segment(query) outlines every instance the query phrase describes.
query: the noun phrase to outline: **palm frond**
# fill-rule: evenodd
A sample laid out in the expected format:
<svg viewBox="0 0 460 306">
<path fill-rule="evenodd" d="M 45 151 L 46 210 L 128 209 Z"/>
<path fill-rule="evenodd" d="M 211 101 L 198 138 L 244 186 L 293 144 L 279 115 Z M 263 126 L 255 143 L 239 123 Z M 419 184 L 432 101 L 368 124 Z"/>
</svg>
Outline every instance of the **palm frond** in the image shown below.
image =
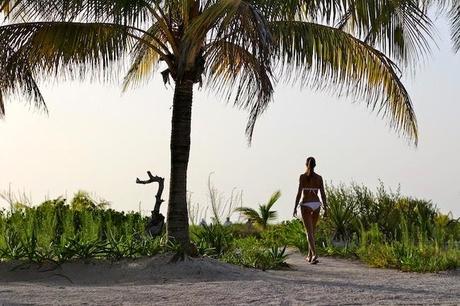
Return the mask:
<svg viewBox="0 0 460 306">
<path fill-rule="evenodd" d="M 344 0 L 319 0 L 309 1 L 287 0 L 256 0 L 250 2 L 259 9 L 268 20 L 273 21 L 295 21 L 293 20 L 302 21 L 319 21 L 329 23 L 333 23 L 344 11 L 344 5 L 346 4 Z"/>
<path fill-rule="evenodd" d="M 262 112 L 267 108 L 273 97 L 273 87 L 272 82 L 271 67 L 261 61 L 253 54 L 239 45 L 225 41 L 217 41 L 211 46 L 206 55 L 207 68 L 205 80 L 206 87 L 211 89 L 228 101 L 233 100 L 235 106 L 251 111 L 246 129 L 246 133 L 250 143 L 252 138 L 256 121 Z"/>
<path fill-rule="evenodd" d="M 26 59 L 22 57 L 20 52 L 14 51 L 6 42 L 2 49 L 0 49 L 0 70 L 2 73 L 0 76 L 0 119 L 5 115 L 5 103 L 8 96 L 19 95 L 24 95 L 28 101 L 33 102 L 35 107 L 44 111 L 47 112 L 47 108 L 45 102 L 34 77 L 29 64 Z"/>
<path fill-rule="evenodd" d="M 128 50 L 137 42 L 138 46 L 148 46 L 150 55 L 157 51 L 156 46 L 142 38 L 139 30 L 129 27 L 114 24 L 55 22 L 33 22 L 4 25 L 0 27 L 0 44 L 9 47 L 2 49 L 0 59 L 0 67 L 3 73 L 0 79 L 0 87 L 4 97 L 13 93 L 24 93 L 35 102 L 35 106 L 46 110 L 46 106 L 35 80 L 53 77 L 62 77 L 72 79 L 85 79 L 90 76 L 99 78 L 103 80 L 110 80 L 116 78 Z"/>
<path fill-rule="evenodd" d="M 269 211 L 269 213 L 267 221 L 275 220 L 278 216 L 278 215 L 277 211 Z"/>
<path fill-rule="evenodd" d="M 184 46 L 180 61 L 186 70 L 193 60 L 197 53 L 206 43 L 206 39 L 212 42 L 221 40 L 223 38 L 228 42 L 239 46 L 249 51 L 261 61 L 269 61 L 268 55 L 270 51 L 271 37 L 265 18 L 257 8 L 248 1 L 243 1 L 218 1 L 205 10 L 196 18 L 191 23 L 184 36 Z"/>
<path fill-rule="evenodd" d="M 249 219 L 251 219 L 253 222 L 261 224 L 262 220 L 262 219 L 258 212 L 255 210 L 251 208 L 247 207 L 239 207 L 234 210 L 241 213 Z"/>
<path fill-rule="evenodd" d="M 26 58 L 31 70 L 34 75 L 45 77 L 52 76 L 65 76 L 72 79 L 85 78 L 90 75 L 102 75 L 104 80 L 109 80 L 118 73 L 117 63 L 121 64 L 128 50 L 133 46 L 134 42 L 139 41 L 148 44 L 139 37 L 136 29 L 115 24 L 52 22 L 33 22 L 29 23 L 22 23 L 0 26 L 0 42 L 8 43 L 12 49 L 20 53 L 21 58 Z"/>
<path fill-rule="evenodd" d="M 397 73 L 398 68 L 387 56 L 349 34 L 335 28 L 314 23 L 300 22 L 271 22 L 271 28 L 276 44 L 276 48 L 272 58 L 284 69 L 279 68 L 279 75 L 286 77 L 288 81 L 321 90 L 330 90 L 340 95 L 350 96 L 357 99 L 366 101 L 367 106 L 389 119 L 390 126 L 397 131 L 401 132 L 416 144 L 418 140 L 418 134 L 416 118 L 411 100 Z"/>
<path fill-rule="evenodd" d="M 458 0 L 453 0 L 452 7 L 449 12 L 450 18 L 452 25 L 452 38 L 454 46 L 454 50 L 459 53 L 460 49 L 460 1 Z"/>
<path fill-rule="evenodd" d="M 275 219 L 277 216 L 277 212 L 275 211 L 271 211 L 269 206 L 267 205 L 259 205 L 259 209 L 261 218 L 262 219 L 264 224 L 268 224 L 268 221 Z"/>
<path fill-rule="evenodd" d="M 412 66 L 426 56 L 430 51 L 430 42 L 433 42 L 432 35 L 433 24 L 423 9 L 416 0 L 346 0 L 344 7 L 345 11 L 339 23 L 339 28 L 344 29 L 369 44 L 377 48 L 391 58 L 403 64 Z"/>
<path fill-rule="evenodd" d="M 155 73 L 161 58 L 161 55 L 150 47 L 149 45 L 155 45 L 159 50 L 167 48 L 165 45 L 161 46 L 161 41 L 165 41 L 164 36 L 158 23 L 155 23 L 145 32 L 149 34 L 142 34 L 142 41 L 137 41 L 134 46 L 131 52 L 132 62 L 131 66 L 123 81 L 123 91 L 126 91 L 129 87 L 133 87 L 146 81 Z M 148 46 L 143 42 L 149 42 Z M 164 51 L 169 53 L 169 49 Z"/>
<path fill-rule="evenodd" d="M 135 26 L 139 26 L 147 22 L 151 21 L 152 15 L 151 16 L 152 5 L 159 1 L 151 0 L 109 0 L 29 0 L 3 0 L 9 9 L 7 17 L 12 20 L 59 21 L 76 21 L 97 22 L 114 23 Z"/>
<path fill-rule="evenodd" d="M 280 192 L 279 190 L 272 194 L 272 195 L 266 205 L 269 210 L 271 209 L 274 204 L 278 201 L 281 196 L 281 190 Z"/>
<path fill-rule="evenodd" d="M 250 111 L 246 132 L 250 144 L 257 119 L 266 108 L 271 100 L 273 92 L 270 55 L 272 41 L 267 22 L 261 12 L 256 5 L 249 1 L 217 1 L 206 9 L 190 25 L 186 32 L 184 41 L 187 46 L 184 50 L 193 50 L 181 56 L 181 66 L 183 70 L 192 63 L 196 52 L 204 47 L 205 59 L 207 66 L 207 85 L 220 93 L 224 90 L 227 101 L 234 99 L 234 105 Z"/>
<path fill-rule="evenodd" d="M 4 13 L 2 14 L 7 15 L 9 14 L 12 2 L 11 0 L 0 0 L 0 13 Z"/>
</svg>

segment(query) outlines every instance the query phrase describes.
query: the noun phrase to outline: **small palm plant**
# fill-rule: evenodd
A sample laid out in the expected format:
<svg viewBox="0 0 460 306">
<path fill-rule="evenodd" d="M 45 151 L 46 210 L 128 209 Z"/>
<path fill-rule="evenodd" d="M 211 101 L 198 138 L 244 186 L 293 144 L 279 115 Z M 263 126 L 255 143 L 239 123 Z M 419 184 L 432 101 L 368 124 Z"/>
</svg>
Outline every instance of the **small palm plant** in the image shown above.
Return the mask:
<svg viewBox="0 0 460 306">
<path fill-rule="evenodd" d="M 259 205 L 259 211 L 256 211 L 255 209 L 247 207 L 240 207 L 235 210 L 244 215 L 254 223 L 260 226 L 262 229 L 266 229 L 269 221 L 277 218 L 277 212 L 271 210 L 272 206 L 277 202 L 281 195 L 281 191 L 276 191 L 270 198 L 266 205 Z"/>
</svg>

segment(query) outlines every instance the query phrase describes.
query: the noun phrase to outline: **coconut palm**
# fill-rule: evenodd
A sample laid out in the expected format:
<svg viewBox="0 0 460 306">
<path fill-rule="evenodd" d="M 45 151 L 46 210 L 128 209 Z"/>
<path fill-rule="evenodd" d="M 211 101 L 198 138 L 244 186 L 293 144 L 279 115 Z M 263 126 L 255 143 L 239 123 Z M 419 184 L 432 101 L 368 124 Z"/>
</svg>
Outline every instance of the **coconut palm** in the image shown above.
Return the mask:
<svg viewBox="0 0 460 306">
<path fill-rule="evenodd" d="M 95 75 L 103 80 L 112 79 L 122 69 L 128 54 L 131 58 L 131 64 L 124 79 L 123 88 L 127 89 L 145 82 L 159 67 L 165 83 L 173 82 L 174 89 L 171 141 L 171 169 L 167 227 L 168 235 L 187 247 L 189 240 L 186 192 L 190 142 L 192 104 L 194 85 L 198 83 L 250 113 L 245 133 L 251 142 L 256 121 L 272 101 L 275 83 L 280 80 L 304 87 L 331 91 L 336 94 L 364 101 L 366 105 L 388 119 L 393 128 L 417 143 L 417 124 L 411 100 L 401 80 L 398 65 L 405 68 L 426 51 L 430 34 L 430 21 L 414 0 L 169 0 L 0 0 L 0 11 L 6 15 L 6 21 L 0 28 L 0 115 L 5 113 L 5 99 L 13 94 L 24 93 L 40 108 L 47 109 L 36 80 L 53 78 L 80 79 Z"/>
<path fill-rule="evenodd" d="M 277 212 L 271 210 L 272 206 L 277 202 L 281 195 L 281 191 L 276 191 L 270 198 L 265 205 L 259 205 L 259 211 L 252 208 L 246 207 L 239 207 L 234 210 L 241 213 L 245 216 L 253 223 L 259 225 L 262 229 L 266 229 L 269 221 L 277 219 Z"/>
</svg>

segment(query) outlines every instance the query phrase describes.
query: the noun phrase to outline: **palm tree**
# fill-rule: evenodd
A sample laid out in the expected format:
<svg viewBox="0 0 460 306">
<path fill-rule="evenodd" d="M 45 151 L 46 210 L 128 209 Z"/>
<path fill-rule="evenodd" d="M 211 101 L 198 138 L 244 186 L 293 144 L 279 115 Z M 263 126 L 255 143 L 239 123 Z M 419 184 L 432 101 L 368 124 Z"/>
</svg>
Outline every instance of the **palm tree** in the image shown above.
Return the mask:
<svg viewBox="0 0 460 306">
<path fill-rule="evenodd" d="M 239 212 L 246 216 L 252 222 L 262 227 L 262 229 L 266 229 L 269 221 L 276 219 L 277 215 L 277 212 L 271 210 L 272 206 L 277 202 L 281 195 L 281 191 L 276 191 L 270 198 L 268 202 L 264 205 L 259 205 L 259 211 L 256 211 L 255 209 L 247 207 L 239 207 L 234 210 Z"/>
<path fill-rule="evenodd" d="M 430 21 L 414 0 L 169 0 L 0 0 L 0 11 L 6 15 L 6 23 L 0 26 L 0 114 L 4 115 L 6 97 L 23 92 L 38 107 L 46 110 L 46 105 L 37 84 L 37 80 L 61 77 L 75 80 L 97 75 L 103 80 L 112 79 L 122 67 L 127 56 L 131 55 L 131 65 L 122 84 L 124 89 L 136 86 L 147 80 L 161 65 L 164 82 L 174 82 L 173 112 L 172 116 L 170 189 L 167 222 L 167 235 L 187 247 L 189 243 L 187 201 L 187 171 L 190 147 L 191 118 L 194 84 L 199 83 L 249 112 L 246 134 L 250 143 L 257 118 L 265 111 L 273 98 L 274 86 L 278 80 L 286 80 L 294 84 L 319 90 L 329 90 L 336 94 L 364 101 L 366 105 L 388 119 L 391 126 L 416 143 L 418 138 L 416 119 L 410 97 L 401 81 L 398 66 L 406 67 L 426 52 L 430 33 Z"/>
</svg>

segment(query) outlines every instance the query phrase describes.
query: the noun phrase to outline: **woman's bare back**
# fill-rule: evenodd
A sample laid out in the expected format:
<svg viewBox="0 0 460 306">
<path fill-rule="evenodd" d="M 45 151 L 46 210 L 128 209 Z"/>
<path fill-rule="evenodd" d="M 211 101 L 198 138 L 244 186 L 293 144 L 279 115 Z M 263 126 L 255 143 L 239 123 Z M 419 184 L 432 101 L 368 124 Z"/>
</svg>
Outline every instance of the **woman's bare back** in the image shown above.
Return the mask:
<svg viewBox="0 0 460 306">
<path fill-rule="evenodd" d="M 320 201 L 318 193 L 323 187 L 323 181 L 321 176 L 316 173 L 313 173 L 309 176 L 305 173 L 300 176 L 300 181 L 299 179 L 301 190 L 302 188 L 302 203 L 313 202 L 318 202 Z"/>
</svg>

